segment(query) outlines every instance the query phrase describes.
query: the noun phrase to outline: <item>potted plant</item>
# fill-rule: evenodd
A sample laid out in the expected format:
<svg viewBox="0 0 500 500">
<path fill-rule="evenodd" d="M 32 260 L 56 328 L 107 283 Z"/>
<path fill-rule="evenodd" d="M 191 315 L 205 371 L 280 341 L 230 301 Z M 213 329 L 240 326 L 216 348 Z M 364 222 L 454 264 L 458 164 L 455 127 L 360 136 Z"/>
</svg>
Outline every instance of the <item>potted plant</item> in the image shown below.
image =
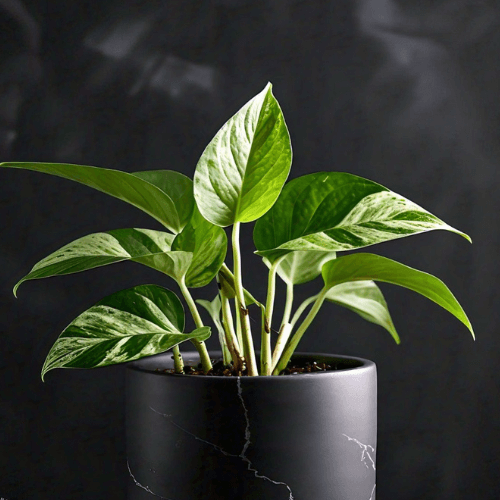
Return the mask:
<svg viewBox="0 0 500 500">
<path fill-rule="evenodd" d="M 280 107 L 269 84 L 223 125 L 201 155 L 192 180 L 176 171 L 160 170 L 131 173 L 88 166 L 45 163 L 2 163 L 2 167 L 20 168 L 47 173 L 80 182 L 136 206 L 160 222 L 167 230 L 119 229 L 88 235 L 68 244 L 38 262 L 14 287 L 14 294 L 23 281 L 71 273 L 128 260 L 151 267 L 175 280 L 197 327 L 186 333 L 183 303 L 174 292 L 159 285 L 140 285 L 103 298 L 69 324 L 53 345 L 42 368 L 42 378 L 54 368 L 89 368 L 127 362 L 127 465 L 130 481 L 129 498 L 204 499 L 311 499 L 371 500 L 375 498 L 376 446 L 376 367 L 372 361 L 339 355 L 295 352 L 300 342 L 325 300 L 346 307 L 387 330 L 398 344 L 399 338 L 376 280 L 405 287 L 423 295 L 453 314 L 474 334 L 465 312 L 445 284 L 433 276 L 373 253 L 341 253 L 438 228 L 454 232 L 470 241 L 469 237 L 407 199 L 374 182 L 348 173 L 320 172 L 302 176 L 286 183 L 292 162 L 290 136 Z M 240 246 L 240 226 L 253 221 L 255 250 L 268 268 L 267 298 L 260 303 L 243 285 Z M 321 276 L 323 283 L 317 293 L 294 308 L 294 288 Z M 212 332 L 202 318 L 198 305 L 208 311 L 217 332 L 221 351 L 209 353 L 204 342 Z M 279 323 L 273 315 L 277 276 L 286 284 L 285 309 Z M 217 279 L 218 293 L 212 301 L 194 300 L 190 290 L 207 285 Z M 260 351 L 255 351 L 249 309 L 259 314 Z M 225 227 L 231 227 L 232 270 L 225 262 L 228 246 Z M 196 351 L 181 351 L 180 345 L 189 340 Z"/>
</svg>

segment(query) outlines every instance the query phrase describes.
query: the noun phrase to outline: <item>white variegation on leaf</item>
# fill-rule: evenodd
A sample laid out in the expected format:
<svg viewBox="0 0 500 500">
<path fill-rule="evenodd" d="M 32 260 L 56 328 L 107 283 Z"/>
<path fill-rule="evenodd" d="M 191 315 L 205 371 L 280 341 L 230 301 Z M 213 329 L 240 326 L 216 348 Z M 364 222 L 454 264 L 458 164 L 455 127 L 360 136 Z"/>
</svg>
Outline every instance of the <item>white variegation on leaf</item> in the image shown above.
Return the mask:
<svg viewBox="0 0 500 500">
<path fill-rule="evenodd" d="M 93 368 L 126 362 L 163 352 L 187 340 L 204 341 L 210 336 L 210 327 L 198 328 L 189 334 L 182 333 L 184 326 L 184 310 L 178 297 L 171 291 L 156 285 L 141 285 L 133 288 L 121 291 L 107 297 L 77 317 L 61 334 L 49 352 L 42 369 L 42 381 L 47 372 L 56 368 Z"/>
<path fill-rule="evenodd" d="M 439 279 L 429 274 L 404 265 L 395 261 L 378 255 L 366 253 L 358 253 L 338 258 L 328 262 L 323 266 L 322 275 L 327 290 L 346 282 L 371 280 L 385 282 L 404 287 L 414 291 L 433 301 L 452 314 L 466 326 L 474 337 L 472 326 L 462 307 L 447 286 Z"/>
<path fill-rule="evenodd" d="M 218 295 L 211 301 L 201 299 L 197 299 L 196 302 L 200 305 L 207 311 L 211 318 L 217 329 L 218 333 L 219 342 L 223 350 L 224 360 L 224 364 L 229 364 L 230 360 L 227 356 L 224 348 L 227 344 L 225 338 L 225 333 L 224 328 L 221 321 L 221 302 Z"/>
<path fill-rule="evenodd" d="M 29 274 L 22 278 L 14 287 L 14 295 L 23 281 L 73 273 L 127 260 L 141 263 L 175 278 L 186 274 L 192 259 L 192 254 L 185 252 L 174 252 L 170 250 L 175 235 L 164 232 L 145 229 L 131 228 L 91 234 L 76 240 L 64 246 L 38 262 L 32 269 Z"/>
<path fill-rule="evenodd" d="M 193 258 L 187 271 L 185 278 L 186 286 L 191 287 L 201 287 L 206 285 L 211 282 L 223 264 L 227 251 L 227 237 L 225 232 L 222 228 L 211 223 L 203 218 L 196 206 L 195 206 L 190 220 L 181 233 L 177 235 L 172 243 L 172 251 L 181 251 L 193 253 Z"/>
<path fill-rule="evenodd" d="M 0 164 L 1 167 L 24 169 L 50 174 L 81 183 L 131 204 L 147 213 L 157 220 L 174 233 L 179 233 L 189 219 L 193 207 L 192 192 L 192 181 L 184 175 L 174 171 L 148 171 L 132 174 L 122 171 L 90 166 L 56 163 L 7 162 Z"/>
<path fill-rule="evenodd" d="M 310 251 L 294 251 L 286 255 L 280 262 L 277 269 L 277 272 L 284 282 L 290 285 L 294 285 L 306 283 L 316 278 L 320 275 L 323 264 L 328 261 L 336 258 L 336 252 Z M 270 268 L 272 264 L 265 256 L 262 261 Z"/>
<path fill-rule="evenodd" d="M 387 330 L 399 345 L 400 339 L 394 325 L 385 299 L 379 287 L 372 281 L 355 281 L 340 284 L 330 288 L 326 295 L 326 300 L 349 309 L 368 321 L 381 326 Z"/>
<path fill-rule="evenodd" d="M 205 149 L 197 165 L 194 177 L 194 193 L 197 205 L 202 215 L 214 224 L 224 227 L 237 222 L 250 222 L 262 216 L 275 202 L 288 176 L 290 170 L 292 154 L 289 134 L 279 105 L 272 93 L 272 87 L 270 83 L 263 90 L 246 104 L 231 118 L 223 126 Z"/>
<path fill-rule="evenodd" d="M 345 251 L 361 248 L 378 243 L 433 230 L 442 229 L 457 233 L 470 241 L 467 235 L 447 224 L 418 205 L 376 183 L 348 173 L 332 172 L 322 172 L 303 176 L 293 180 L 286 185 L 274 206 L 255 224 L 254 239 L 258 254 L 271 261 L 291 251 Z"/>
</svg>

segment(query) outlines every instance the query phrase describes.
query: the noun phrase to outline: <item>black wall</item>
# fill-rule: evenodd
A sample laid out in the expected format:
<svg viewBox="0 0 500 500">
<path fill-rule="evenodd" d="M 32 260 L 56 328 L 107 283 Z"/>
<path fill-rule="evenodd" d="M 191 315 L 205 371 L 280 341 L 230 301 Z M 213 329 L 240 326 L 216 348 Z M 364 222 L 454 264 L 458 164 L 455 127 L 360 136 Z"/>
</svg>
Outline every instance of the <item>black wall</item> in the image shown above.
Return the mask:
<svg viewBox="0 0 500 500">
<path fill-rule="evenodd" d="M 382 286 L 403 343 L 397 347 L 386 332 L 333 305 L 326 305 L 300 345 L 301 350 L 331 352 L 367 357 L 377 362 L 379 378 L 378 500 L 497 500 L 500 496 L 498 447 L 500 428 L 498 419 L 500 376 L 496 367 L 500 349 L 498 293 L 499 273 L 499 147 L 500 7 L 496 1 L 454 0 L 369 0 L 349 1 L 247 0 L 115 2 L 0 0 L 0 160 L 73 162 L 132 171 L 167 168 L 191 175 L 204 147 L 227 118 L 271 80 L 290 129 L 294 153 L 292 177 L 323 170 L 346 171 L 373 179 L 404 195 L 473 237 L 474 245 L 451 233 L 435 232 L 380 245 L 370 250 L 439 276 L 462 302 L 476 330 L 477 342 L 473 342 L 466 328 L 436 305 L 406 290 Z M 60 332 L 75 316 L 106 295 L 136 284 L 165 281 L 157 273 L 134 264 L 120 264 L 71 276 L 30 282 L 22 286 L 15 300 L 11 288 L 35 262 L 62 245 L 88 233 L 123 227 L 161 228 L 137 209 L 77 184 L 31 172 L 0 171 L 0 497 L 8 499 L 123 499 L 127 473 L 124 443 L 124 367 L 91 370 L 55 370 L 42 384 L 39 374 L 45 356 Z M 250 224 L 244 227 L 245 283 L 257 294 L 264 295 L 266 272 L 253 250 Z M 319 282 L 297 290 L 298 301 L 320 286 Z M 200 293 L 212 298 L 214 285 Z"/>
</svg>

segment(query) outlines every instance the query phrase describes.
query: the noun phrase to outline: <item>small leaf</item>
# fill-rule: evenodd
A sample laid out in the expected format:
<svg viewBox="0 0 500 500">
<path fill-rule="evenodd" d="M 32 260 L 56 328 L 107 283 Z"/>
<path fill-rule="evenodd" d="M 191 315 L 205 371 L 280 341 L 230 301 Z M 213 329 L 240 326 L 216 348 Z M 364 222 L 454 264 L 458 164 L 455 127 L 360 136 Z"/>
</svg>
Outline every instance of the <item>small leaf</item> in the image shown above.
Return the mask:
<svg viewBox="0 0 500 500">
<path fill-rule="evenodd" d="M 390 283 L 410 289 L 426 297 L 439 305 L 452 314 L 466 326 L 474 337 L 472 326 L 461 306 L 446 285 L 439 279 L 429 274 L 417 270 L 387 258 L 372 254 L 358 253 L 336 259 L 328 262 L 323 266 L 322 273 L 326 288 L 330 288 L 345 282 L 372 280 Z"/>
<path fill-rule="evenodd" d="M 116 170 L 97 167 L 68 164 L 49 163 L 16 162 L 0 163 L 0 167 L 26 169 L 54 175 L 81 183 L 131 204 L 149 214 L 174 233 L 180 232 L 189 219 L 190 214 L 193 204 L 189 200 L 189 193 L 192 180 L 176 172 L 166 171 L 161 175 L 157 171 L 149 172 L 140 172 L 132 174 Z M 156 182 L 163 187 L 161 189 L 147 180 Z"/>
<path fill-rule="evenodd" d="M 285 283 L 293 285 L 302 284 L 311 281 L 319 276 L 324 263 L 337 257 L 335 252 L 311 251 L 296 251 L 288 254 L 280 263 L 277 270 L 278 275 L 282 278 Z M 266 258 L 262 259 L 268 267 L 271 267 L 271 262 Z"/>
<path fill-rule="evenodd" d="M 176 236 L 172 244 L 172 250 L 190 252 L 194 255 L 186 274 L 186 286 L 195 288 L 204 286 L 211 282 L 223 264 L 227 251 L 227 237 L 224 230 L 220 227 L 212 224 L 202 217 L 196 206 L 190 220 L 181 233 Z"/>
<path fill-rule="evenodd" d="M 225 332 L 223 325 L 221 321 L 221 311 L 222 305 L 219 296 L 218 294 L 211 302 L 207 300 L 197 299 L 196 302 L 204 308 L 208 312 L 218 331 L 219 342 L 223 352 L 223 359 L 224 365 L 229 365 L 231 361 L 231 356 L 228 349 L 227 344 Z"/>
<path fill-rule="evenodd" d="M 156 285 L 143 285 L 121 291 L 107 297 L 77 317 L 61 334 L 49 352 L 42 369 L 42 381 L 47 372 L 56 368 L 91 368 L 126 362 L 163 352 L 186 340 L 195 339 L 199 341 L 206 340 L 210 335 L 210 328 L 206 327 L 198 329 L 189 334 L 183 334 L 184 322 L 184 313 L 182 305 L 177 296 L 171 291 Z"/>
<path fill-rule="evenodd" d="M 250 222 L 262 216 L 275 202 L 290 171 L 292 154 L 289 134 L 279 105 L 272 93 L 272 87 L 269 82 L 263 90 L 246 104 L 231 118 L 223 126 L 205 149 L 197 165 L 194 177 L 194 193 L 197 205 L 202 215 L 213 224 L 224 227 L 237 222 Z"/>
<path fill-rule="evenodd" d="M 366 320 L 381 326 L 387 330 L 398 344 L 401 342 L 395 328 L 384 297 L 379 287 L 372 281 L 355 281 L 340 284 L 332 287 L 328 292 L 326 296 L 326 300 L 349 309 L 356 313 Z"/>
<path fill-rule="evenodd" d="M 432 230 L 443 229 L 457 233 L 470 241 L 467 235 L 450 226 L 414 203 L 376 183 L 347 173 L 333 172 L 323 172 L 302 176 L 287 183 L 274 206 L 256 223 L 254 230 L 254 241 L 258 255 L 266 257 L 272 262 L 281 255 L 298 250 L 343 251 L 361 248 L 378 243 Z"/>
<path fill-rule="evenodd" d="M 38 262 L 27 275 L 14 286 L 14 295 L 23 281 L 79 272 L 117 262 L 128 260 L 141 263 L 175 278 L 186 273 L 191 262 L 192 255 L 185 252 L 172 252 L 170 247 L 175 236 L 165 232 L 134 228 L 135 229 L 121 229 L 87 235 L 64 246 Z"/>
</svg>

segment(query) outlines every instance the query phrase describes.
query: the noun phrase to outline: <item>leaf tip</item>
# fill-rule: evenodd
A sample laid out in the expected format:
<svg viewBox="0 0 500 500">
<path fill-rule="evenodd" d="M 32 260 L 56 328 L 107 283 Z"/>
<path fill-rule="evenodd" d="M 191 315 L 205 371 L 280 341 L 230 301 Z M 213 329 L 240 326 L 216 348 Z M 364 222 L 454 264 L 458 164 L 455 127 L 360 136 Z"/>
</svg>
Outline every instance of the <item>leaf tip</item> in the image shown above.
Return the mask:
<svg viewBox="0 0 500 500">
<path fill-rule="evenodd" d="M 23 281 L 24 280 L 20 280 L 20 281 L 16 283 L 16 284 L 13 288 L 13 294 L 16 299 L 18 298 L 17 292 L 19 287 Z"/>
</svg>

